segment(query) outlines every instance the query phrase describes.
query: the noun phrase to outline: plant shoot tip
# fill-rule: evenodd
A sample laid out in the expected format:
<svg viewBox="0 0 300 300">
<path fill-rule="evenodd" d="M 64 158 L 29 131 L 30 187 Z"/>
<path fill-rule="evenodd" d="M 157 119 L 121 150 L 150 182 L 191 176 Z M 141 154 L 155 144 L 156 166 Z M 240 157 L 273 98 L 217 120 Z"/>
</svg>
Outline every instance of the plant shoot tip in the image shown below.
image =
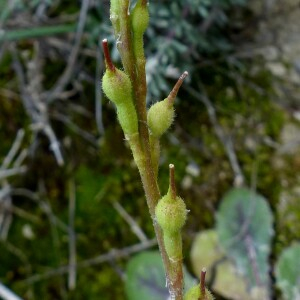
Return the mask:
<svg viewBox="0 0 300 300">
<path fill-rule="evenodd" d="M 202 297 L 206 296 L 205 295 L 205 282 L 206 272 L 206 268 L 202 268 L 200 282 L 200 289 Z"/>
<path fill-rule="evenodd" d="M 184 73 L 182 75 L 184 78 L 189 75 L 188 71 L 184 71 Z"/>
<path fill-rule="evenodd" d="M 172 199 L 176 200 L 175 199 L 176 197 L 176 193 L 175 176 L 175 168 L 174 164 L 169 164 L 169 187 L 171 194 Z"/>
<path fill-rule="evenodd" d="M 186 71 L 184 71 L 174 86 L 168 97 L 169 106 L 172 107 L 173 105 L 178 92 L 184 80 L 188 75 L 188 72 Z"/>
<path fill-rule="evenodd" d="M 115 71 L 115 67 L 111 59 L 108 46 L 108 41 L 106 38 L 102 40 L 102 45 L 104 53 L 105 60 L 106 64 L 106 66 L 109 70 L 113 72 Z"/>
</svg>

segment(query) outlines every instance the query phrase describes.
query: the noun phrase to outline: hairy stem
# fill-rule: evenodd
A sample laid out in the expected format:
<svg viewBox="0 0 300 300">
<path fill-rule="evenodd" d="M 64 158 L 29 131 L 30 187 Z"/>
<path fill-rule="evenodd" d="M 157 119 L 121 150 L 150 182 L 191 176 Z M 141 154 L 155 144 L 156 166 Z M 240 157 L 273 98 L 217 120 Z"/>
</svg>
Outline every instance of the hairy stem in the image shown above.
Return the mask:
<svg viewBox="0 0 300 300">
<path fill-rule="evenodd" d="M 132 36 L 129 12 L 129 0 L 119 0 L 116 4 L 118 9 L 114 10 L 120 15 L 117 18 L 119 28 L 117 28 L 117 45 L 125 71 L 129 76 L 131 80 L 133 88 L 133 96 L 137 112 L 139 123 L 139 134 L 134 134 L 126 137 L 129 142 L 134 158 L 139 170 L 149 210 L 153 223 L 155 232 L 158 242 L 159 248 L 165 268 L 168 286 L 172 299 L 182 300 L 182 274 L 178 274 L 176 270 L 169 259 L 164 246 L 162 230 L 156 222 L 155 217 L 155 208 L 161 196 L 157 181 L 157 172 L 153 167 L 151 159 L 151 153 L 149 137 L 149 133 L 147 125 L 146 95 L 147 91 L 145 67 L 145 58 L 140 56 L 138 58 L 134 56 L 134 52 L 132 40 Z M 143 1 L 143 5 L 146 5 L 146 1 Z"/>
<path fill-rule="evenodd" d="M 153 175 L 153 171 L 152 164 L 146 158 L 145 152 L 142 149 L 138 135 L 133 135 L 127 138 L 129 143 L 133 154 L 134 159 L 138 167 L 146 197 L 146 199 L 150 214 L 153 221 L 154 228 L 163 262 L 165 269 L 168 287 L 172 300 L 182 300 L 183 283 L 182 266 L 182 260 L 171 261 L 168 256 L 165 249 L 164 242 L 163 233 L 160 227 L 157 223 L 155 219 L 155 208 L 158 201 L 161 197 L 157 182 Z"/>
</svg>

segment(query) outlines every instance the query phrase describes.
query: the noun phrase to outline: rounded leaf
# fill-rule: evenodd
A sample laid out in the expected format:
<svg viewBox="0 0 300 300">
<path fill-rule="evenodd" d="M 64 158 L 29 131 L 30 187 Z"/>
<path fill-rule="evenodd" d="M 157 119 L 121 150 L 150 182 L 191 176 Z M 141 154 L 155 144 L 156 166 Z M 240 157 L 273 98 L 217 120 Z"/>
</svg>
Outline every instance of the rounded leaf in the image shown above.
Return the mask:
<svg viewBox="0 0 300 300">
<path fill-rule="evenodd" d="M 205 268 L 207 269 L 206 276 L 207 280 L 210 281 L 211 275 L 212 277 L 213 268 L 215 268 L 217 263 L 225 256 L 221 249 L 219 245 L 218 238 L 216 230 L 210 230 L 206 230 L 202 231 L 197 235 L 193 241 L 191 250 L 190 254 L 192 267 L 194 272 L 198 278 L 200 278 L 202 269 Z"/>
<path fill-rule="evenodd" d="M 229 191 L 223 199 L 217 214 L 217 230 L 220 242 L 228 257 L 230 257 L 236 265 L 239 273 L 243 275 L 247 281 L 249 287 L 258 286 L 269 286 L 269 264 L 268 259 L 270 252 L 270 245 L 273 234 L 273 230 L 272 226 L 273 218 L 270 208 L 265 198 L 246 188 L 236 188 Z"/>
<path fill-rule="evenodd" d="M 300 243 L 296 243 L 288 248 L 284 250 L 279 259 L 275 267 L 276 281 L 277 284 L 280 289 L 281 290 L 285 300 L 291 300 L 300 299 Z"/>
<path fill-rule="evenodd" d="M 125 285 L 126 294 L 129 300 L 168 300 L 170 295 L 166 286 L 166 281 L 164 269 L 161 257 L 159 251 L 146 251 L 138 254 L 128 261 L 126 272 L 126 276 L 127 274 Z M 189 289 L 196 284 L 196 280 L 187 272 L 185 268 L 183 269 L 184 275 L 185 285 L 185 289 Z"/>
</svg>

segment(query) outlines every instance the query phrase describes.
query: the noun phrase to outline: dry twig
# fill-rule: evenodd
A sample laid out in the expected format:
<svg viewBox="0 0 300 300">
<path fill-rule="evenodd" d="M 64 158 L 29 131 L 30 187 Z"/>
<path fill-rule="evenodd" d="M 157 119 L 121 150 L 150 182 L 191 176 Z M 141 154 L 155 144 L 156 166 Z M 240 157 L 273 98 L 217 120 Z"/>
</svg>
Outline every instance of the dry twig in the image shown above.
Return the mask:
<svg viewBox="0 0 300 300">
<path fill-rule="evenodd" d="M 118 202 L 113 202 L 113 205 L 114 207 L 120 215 L 130 226 L 132 232 L 138 237 L 141 242 L 144 242 L 148 240 L 147 237 L 140 227 L 138 225 L 136 222 L 126 211 Z"/>
</svg>

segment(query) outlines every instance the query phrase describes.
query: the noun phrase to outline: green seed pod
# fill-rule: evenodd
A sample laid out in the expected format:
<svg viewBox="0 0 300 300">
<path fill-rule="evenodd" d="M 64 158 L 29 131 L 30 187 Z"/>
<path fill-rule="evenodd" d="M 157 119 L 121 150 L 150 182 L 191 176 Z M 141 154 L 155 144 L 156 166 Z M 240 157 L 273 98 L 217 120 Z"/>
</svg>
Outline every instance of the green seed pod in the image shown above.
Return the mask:
<svg viewBox="0 0 300 300">
<path fill-rule="evenodd" d="M 115 103 L 117 109 L 117 113 L 120 124 L 125 134 L 129 135 L 138 132 L 138 123 L 137 114 L 133 103 L 132 92 L 132 87 L 130 79 L 128 75 L 124 72 L 116 68 L 113 64 L 110 58 L 107 42 L 106 38 L 102 43 L 104 51 L 106 66 L 107 68 L 102 80 L 102 86 L 103 90 L 106 95 L 111 101 Z"/>
<path fill-rule="evenodd" d="M 117 105 L 132 102 L 132 87 L 131 82 L 128 75 L 122 71 L 116 68 L 112 71 L 109 69 L 107 69 L 103 77 L 102 82 L 102 87 L 104 92 L 109 99 Z"/>
<path fill-rule="evenodd" d="M 163 231 L 163 236 L 165 248 L 168 256 L 172 261 L 178 261 L 182 259 L 182 239 L 181 234 L 180 232 L 176 233 L 169 234 L 165 231 Z"/>
<path fill-rule="evenodd" d="M 130 135 L 131 135 L 138 132 L 138 123 L 136 111 L 134 105 L 135 104 L 129 102 L 129 103 L 117 105 L 117 111 L 118 119 L 123 130 L 125 134 Z"/>
<path fill-rule="evenodd" d="M 182 246 L 181 229 L 185 223 L 187 215 L 187 212 L 185 204 L 181 198 L 176 195 L 175 177 L 174 172 L 175 172 L 173 163 L 169 165 L 170 177 L 170 183 L 168 193 L 160 200 L 156 206 L 155 211 L 156 221 L 160 226 L 163 232 L 163 235 L 165 248 L 169 258 L 174 261 L 178 261 L 182 259 Z"/>
<path fill-rule="evenodd" d="M 162 101 L 158 102 L 151 106 L 148 112 L 147 119 L 148 126 L 151 133 L 155 138 L 160 138 L 162 134 L 166 132 L 172 124 L 174 119 L 175 112 L 173 106 L 176 96 L 180 87 L 183 82 L 184 78 L 189 74 L 185 71 L 180 77 L 172 90 L 167 98 Z"/>
<path fill-rule="evenodd" d="M 151 106 L 148 112 L 147 118 L 147 122 L 152 135 L 158 138 L 162 136 L 162 134 L 166 132 L 169 128 L 173 122 L 175 113 L 174 114 L 174 110 L 173 105 L 169 104 L 168 98 L 165 99 L 165 100 L 158 102 Z"/>
<path fill-rule="evenodd" d="M 104 92 L 109 99 L 116 104 L 117 109 L 117 113 L 120 124 L 125 134 L 132 134 L 138 132 L 138 124 L 136 111 L 133 102 L 132 97 L 132 93 L 131 82 L 127 74 L 115 68 L 114 72 L 108 69 L 103 76 L 102 86 Z"/>
<path fill-rule="evenodd" d="M 140 69 L 144 69 L 146 61 L 144 55 L 144 49 L 143 36 L 149 24 L 149 13 L 147 4 L 147 0 L 138 0 L 131 14 L 131 26 L 133 34 L 133 47 L 134 55 L 136 59 L 138 70 Z"/>
<path fill-rule="evenodd" d="M 186 220 L 187 214 L 186 206 L 183 200 L 179 197 L 173 198 L 169 190 L 168 194 L 163 197 L 158 203 L 155 210 L 156 218 L 157 222 L 161 227 L 164 233 L 168 235 L 172 235 L 180 231 L 184 225 Z"/>
<path fill-rule="evenodd" d="M 147 3 L 145 0 L 138 0 L 131 14 L 131 19 L 132 29 L 135 37 L 142 37 L 146 30 L 149 24 L 149 13 Z"/>
<path fill-rule="evenodd" d="M 110 3 L 110 13 L 111 17 L 113 15 L 117 15 L 119 14 L 120 6 L 119 0 L 111 0 Z"/>
<path fill-rule="evenodd" d="M 119 18 L 120 12 L 120 5 L 119 0 L 111 0 L 110 3 L 110 20 L 111 20 L 116 36 L 120 31 L 120 22 Z"/>
<path fill-rule="evenodd" d="M 184 300 L 214 300 L 214 298 L 210 292 L 206 287 L 205 290 L 205 295 L 202 295 L 201 290 L 199 284 L 195 286 L 194 286 L 188 290 L 184 297 Z"/>
</svg>

